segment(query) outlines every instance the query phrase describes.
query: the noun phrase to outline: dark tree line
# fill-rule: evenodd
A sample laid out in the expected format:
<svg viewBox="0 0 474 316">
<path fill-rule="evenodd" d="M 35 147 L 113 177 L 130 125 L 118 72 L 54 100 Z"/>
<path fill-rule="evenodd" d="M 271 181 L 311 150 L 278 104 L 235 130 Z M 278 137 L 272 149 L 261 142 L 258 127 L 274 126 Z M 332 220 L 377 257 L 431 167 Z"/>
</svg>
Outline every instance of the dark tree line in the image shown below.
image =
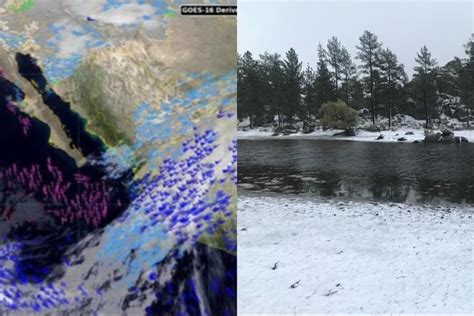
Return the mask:
<svg viewBox="0 0 474 316">
<path fill-rule="evenodd" d="M 458 118 L 470 125 L 470 113 L 474 108 L 474 33 L 465 45 L 465 56 L 457 57 L 441 68 L 426 46 L 421 47 L 415 58 L 417 65 L 412 79 L 408 80 L 404 66 L 393 51 L 383 45 L 375 34 L 366 30 L 359 39 L 360 43 L 356 46 L 357 54 L 354 59 L 338 39 L 333 36 L 324 46 L 320 43 L 317 47 L 317 58 L 314 69 L 308 64 L 304 70 L 295 50 L 292 48 L 283 56 L 266 52 L 256 58 L 248 51 L 238 57 L 238 114 L 240 119 L 249 118 L 252 127 L 277 121 L 279 126 L 292 123 L 296 120 L 308 123 L 317 118 L 322 105 L 330 101 L 342 100 L 350 107 L 357 110 L 364 108 L 369 109 L 372 123 L 376 125 L 379 114 L 389 118 L 389 127 L 392 127 L 392 117 L 396 114 L 407 114 L 419 119 L 424 119 L 428 128 L 432 127 L 432 119 L 440 116 L 438 104 L 441 93 L 459 97 L 463 105 L 456 114 Z"/>
</svg>

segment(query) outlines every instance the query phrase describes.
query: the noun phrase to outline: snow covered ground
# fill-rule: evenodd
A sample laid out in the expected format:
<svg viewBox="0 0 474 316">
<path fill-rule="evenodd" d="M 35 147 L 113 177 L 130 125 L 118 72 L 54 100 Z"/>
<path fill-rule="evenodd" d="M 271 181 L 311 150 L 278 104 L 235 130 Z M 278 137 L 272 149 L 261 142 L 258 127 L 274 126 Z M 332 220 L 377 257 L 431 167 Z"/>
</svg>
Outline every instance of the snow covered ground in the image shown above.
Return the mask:
<svg viewBox="0 0 474 316">
<path fill-rule="evenodd" d="M 327 139 L 336 140 L 359 141 L 388 142 L 398 142 L 399 138 L 403 137 L 407 140 L 404 142 L 413 142 L 416 140 L 421 141 L 425 138 L 423 129 L 401 128 L 395 131 L 370 132 L 363 130 L 359 130 L 356 136 L 352 137 L 342 136 L 333 136 L 335 133 L 342 132 L 342 130 L 325 130 L 319 129 L 312 133 L 308 134 L 298 133 L 285 136 L 270 136 L 274 133 L 269 129 L 261 128 L 263 129 L 254 129 L 246 131 L 237 131 L 237 139 L 288 139 L 292 138 L 305 139 Z M 459 131 L 454 131 L 455 136 L 465 136 L 470 142 L 474 142 L 474 130 L 463 130 Z M 384 139 L 378 141 L 377 139 L 380 134 L 384 135 Z M 406 135 L 407 131 L 409 133 L 413 133 L 413 135 Z"/>
<path fill-rule="evenodd" d="M 238 212 L 239 247 L 238 264 L 238 302 L 239 314 L 286 313 L 474 313 L 474 266 L 473 261 L 474 227 L 473 223 L 474 207 L 462 206 L 428 206 L 403 204 L 316 200 L 294 196 L 256 196 L 240 193 Z"/>
</svg>

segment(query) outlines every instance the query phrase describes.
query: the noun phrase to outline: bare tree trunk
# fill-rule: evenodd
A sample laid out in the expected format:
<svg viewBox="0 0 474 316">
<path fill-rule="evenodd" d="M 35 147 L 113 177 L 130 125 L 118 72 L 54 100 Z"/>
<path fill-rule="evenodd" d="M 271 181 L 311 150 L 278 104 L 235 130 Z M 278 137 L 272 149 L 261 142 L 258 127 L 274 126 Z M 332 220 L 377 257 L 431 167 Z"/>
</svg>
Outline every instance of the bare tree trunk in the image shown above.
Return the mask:
<svg viewBox="0 0 474 316">
<path fill-rule="evenodd" d="M 429 115 L 427 99 L 426 90 L 424 93 L 424 100 L 425 114 L 426 124 L 426 128 L 428 129 L 430 128 L 429 119 Z"/>
<path fill-rule="evenodd" d="M 371 111 L 372 121 L 375 126 L 375 110 L 374 99 L 371 91 L 371 100 L 370 98 L 371 104 Z"/>
<path fill-rule="evenodd" d="M 278 118 L 279 123 L 279 127 L 282 128 L 282 113 L 281 109 L 279 109 Z"/>
<path fill-rule="evenodd" d="M 349 83 L 349 79 L 347 75 L 346 75 L 344 79 L 345 84 L 346 84 L 345 88 L 346 98 L 346 105 L 350 107 L 349 100 L 349 90 L 350 92 Z"/>
<path fill-rule="evenodd" d="M 468 104 L 467 106 L 467 125 L 469 129 L 470 127 L 470 109 Z"/>
<path fill-rule="evenodd" d="M 392 111 L 393 101 L 392 80 L 390 72 L 388 76 L 389 92 L 389 129 L 393 128 L 392 127 Z"/>
<path fill-rule="evenodd" d="M 375 106 L 373 90 L 373 71 L 371 63 L 370 66 L 370 91 L 371 103 L 371 107 L 372 121 L 375 126 Z"/>
<path fill-rule="evenodd" d="M 389 127 L 391 130 L 392 126 L 392 102 L 390 99 L 389 104 Z"/>
</svg>

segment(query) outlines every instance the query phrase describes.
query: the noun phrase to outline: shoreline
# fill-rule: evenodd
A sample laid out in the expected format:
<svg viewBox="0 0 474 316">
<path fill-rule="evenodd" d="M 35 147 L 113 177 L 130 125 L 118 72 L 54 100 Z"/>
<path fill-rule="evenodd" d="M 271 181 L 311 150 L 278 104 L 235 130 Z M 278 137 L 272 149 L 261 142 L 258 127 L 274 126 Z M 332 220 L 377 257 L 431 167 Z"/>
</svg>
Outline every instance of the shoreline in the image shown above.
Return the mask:
<svg viewBox="0 0 474 316">
<path fill-rule="evenodd" d="M 246 131 L 237 131 L 237 140 L 256 140 L 299 139 L 328 140 L 371 142 L 388 143 L 412 143 L 416 141 L 423 141 L 425 137 L 423 129 L 407 128 L 401 128 L 394 131 L 391 130 L 378 132 L 372 132 L 364 130 L 359 130 L 356 136 L 333 136 L 334 134 L 343 131 L 341 130 L 326 130 L 326 131 L 319 129 L 314 132 L 307 134 L 299 133 L 291 134 L 286 136 L 280 135 L 276 136 L 272 136 L 273 132 L 263 129 L 254 129 Z M 464 136 L 470 143 L 474 143 L 474 130 L 459 130 L 454 132 L 455 136 Z M 384 139 L 377 140 L 380 134 L 384 135 Z M 400 137 L 405 137 L 406 141 L 398 141 Z M 433 130 L 434 134 L 440 130 Z M 411 135 L 406 135 L 406 133 L 414 133 Z"/>
<path fill-rule="evenodd" d="M 453 206 L 440 206 L 321 200 L 288 195 L 261 196 L 241 194 L 238 199 L 239 271 L 238 285 L 240 289 L 238 301 L 240 314 L 277 313 L 471 313 L 474 307 L 472 299 L 474 279 L 471 273 L 474 269 L 472 244 L 474 207 L 465 205 Z"/>
</svg>

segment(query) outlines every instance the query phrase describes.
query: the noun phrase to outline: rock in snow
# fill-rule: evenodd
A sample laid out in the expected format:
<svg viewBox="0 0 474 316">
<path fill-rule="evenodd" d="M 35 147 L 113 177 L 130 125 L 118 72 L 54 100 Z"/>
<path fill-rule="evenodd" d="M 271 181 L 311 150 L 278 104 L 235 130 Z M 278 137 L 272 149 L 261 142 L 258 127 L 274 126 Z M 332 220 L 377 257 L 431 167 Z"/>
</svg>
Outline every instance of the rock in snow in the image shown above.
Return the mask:
<svg viewBox="0 0 474 316">
<path fill-rule="evenodd" d="M 429 143 L 436 143 L 440 142 L 440 141 L 442 137 L 442 133 L 434 133 L 436 134 L 426 135 L 424 142 Z"/>
</svg>

